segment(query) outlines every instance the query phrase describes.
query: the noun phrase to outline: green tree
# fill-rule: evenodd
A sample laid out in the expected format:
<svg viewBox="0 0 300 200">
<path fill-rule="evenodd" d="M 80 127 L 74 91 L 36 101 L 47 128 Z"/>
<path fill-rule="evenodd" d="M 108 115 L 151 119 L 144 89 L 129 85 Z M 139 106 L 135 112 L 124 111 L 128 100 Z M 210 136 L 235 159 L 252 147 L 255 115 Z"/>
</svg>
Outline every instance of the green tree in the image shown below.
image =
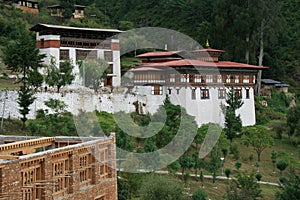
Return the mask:
<svg viewBox="0 0 300 200">
<path fill-rule="evenodd" d="M 235 165 L 236 169 L 239 170 L 241 168 L 242 164 L 241 162 L 236 162 Z"/>
<path fill-rule="evenodd" d="M 178 179 L 168 176 L 150 174 L 145 178 L 141 184 L 141 187 L 139 191 L 140 197 L 141 200 L 157 199 L 172 200 L 181 200 L 185 199 L 183 188 L 182 184 L 180 183 Z"/>
<path fill-rule="evenodd" d="M 245 145 L 249 146 L 249 145 L 253 147 L 257 154 L 257 161 L 259 162 L 261 159 L 261 153 L 267 148 L 273 146 L 274 142 L 272 137 L 270 134 L 268 129 L 263 126 L 259 125 L 255 126 L 247 127 L 245 133 Z"/>
<path fill-rule="evenodd" d="M 277 152 L 273 150 L 271 153 L 271 158 L 273 166 L 273 173 L 275 173 L 275 167 L 277 156 Z"/>
<path fill-rule="evenodd" d="M 289 138 L 295 134 L 299 135 L 300 133 L 300 107 L 298 104 L 296 107 L 292 107 L 288 110 L 287 117 L 287 124 L 289 128 L 288 134 Z"/>
<path fill-rule="evenodd" d="M 178 161 L 179 160 L 172 162 L 174 163 L 169 164 L 167 168 L 168 168 L 169 173 L 170 173 L 174 175 L 179 171 L 181 167 Z"/>
<path fill-rule="evenodd" d="M 281 189 L 280 191 L 276 193 L 276 200 L 284 200 L 299 199 L 300 195 L 300 176 L 296 174 L 291 174 L 288 179 L 281 184 Z"/>
<path fill-rule="evenodd" d="M 19 111 L 22 116 L 21 120 L 23 124 L 22 127 L 23 130 L 25 128 L 25 124 L 27 120 L 27 115 L 29 112 L 30 111 L 29 106 L 34 102 L 35 98 L 32 91 L 28 87 L 22 86 L 21 86 L 19 91 L 18 92 L 18 101 L 17 101 L 19 105 L 20 106 Z"/>
<path fill-rule="evenodd" d="M 98 87 L 100 83 L 101 80 L 102 82 L 104 78 L 106 78 L 109 69 L 107 68 L 109 67 L 108 63 L 101 59 L 96 59 L 98 60 L 91 60 L 83 61 L 80 65 L 80 74 L 83 79 L 83 82 L 84 86 L 88 87 L 92 86 L 96 92 Z"/>
<path fill-rule="evenodd" d="M 208 198 L 208 196 L 204 190 L 200 189 L 196 190 L 192 195 L 192 200 L 207 200 Z"/>
<path fill-rule="evenodd" d="M 22 129 L 26 128 L 24 127 L 27 120 L 27 116 L 30 110 L 29 107 L 34 101 L 34 96 L 29 86 L 39 87 L 42 83 L 40 79 L 41 75 L 39 74 L 38 69 L 41 65 L 42 60 L 45 56 L 39 54 L 39 51 L 36 47 L 36 43 L 35 41 L 28 32 L 22 31 L 19 35 L 16 41 L 9 42 L 7 46 L 3 50 L 3 60 L 7 67 L 9 69 L 13 72 L 17 72 L 22 74 L 22 80 L 21 78 L 22 85 L 18 93 L 19 97 L 18 98 L 18 103 L 20 107 L 19 111 L 22 116 L 21 120 L 23 121 Z"/>
<path fill-rule="evenodd" d="M 276 167 L 279 169 L 281 174 L 282 174 L 283 171 L 288 167 L 288 163 L 284 160 L 281 160 L 276 163 Z"/>
<path fill-rule="evenodd" d="M 225 128 L 224 130 L 227 137 L 230 141 L 231 144 L 232 142 L 232 141 L 242 129 L 242 122 L 240 118 L 240 115 L 236 115 L 236 111 L 243 106 L 243 102 L 240 96 L 238 96 L 236 90 L 235 91 L 232 87 L 231 90 L 227 93 L 226 104 L 221 104 L 221 108 L 223 112 L 225 115 Z"/>
<path fill-rule="evenodd" d="M 187 169 L 191 169 L 194 165 L 195 164 L 194 161 L 193 157 L 186 154 L 182 155 L 179 159 L 180 167 L 181 165 L 182 176 L 184 176 L 186 168 Z"/>
<path fill-rule="evenodd" d="M 225 168 L 225 174 L 228 180 L 229 180 L 231 172 L 231 169 L 227 168 L 226 170 Z"/>
<path fill-rule="evenodd" d="M 262 197 L 260 187 L 256 180 L 254 176 L 254 174 L 248 175 L 244 173 L 240 173 L 236 178 L 237 179 L 233 179 L 233 184 L 231 184 L 229 189 L 227 192 L 227 199 L 230 200 L 250 200 L 257 199 Z"/>
<path fill-rule="evenodd" d="M 75 77 L 72 73 L 73 68 L 72 64 L 70 60 L 60 62 L 59 67 L 59 68 L 56 66 L 54 58 L 51 58 L 51 62 L 47 69 L 47 73 L 45 79 L 46 83 L 50 86 L 56 86 L 57 88 L 57 92 L 59 93 L 61 87 L 67 85 L 71 84 Z"/>
</svg>

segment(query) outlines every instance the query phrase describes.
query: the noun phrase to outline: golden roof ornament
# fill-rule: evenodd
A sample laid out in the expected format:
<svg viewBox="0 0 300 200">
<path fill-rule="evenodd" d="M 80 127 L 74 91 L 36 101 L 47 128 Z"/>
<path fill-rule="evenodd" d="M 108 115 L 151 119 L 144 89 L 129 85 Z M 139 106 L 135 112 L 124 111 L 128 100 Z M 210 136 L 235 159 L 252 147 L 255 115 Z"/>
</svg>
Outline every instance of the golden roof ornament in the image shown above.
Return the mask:
<svg viewBox="0 0 300 200">
<path fill-rule="evenodd" d="M 206 41 L 206 48 L 209 48 L 210 46 L 208 39 Z"/>
</svg>

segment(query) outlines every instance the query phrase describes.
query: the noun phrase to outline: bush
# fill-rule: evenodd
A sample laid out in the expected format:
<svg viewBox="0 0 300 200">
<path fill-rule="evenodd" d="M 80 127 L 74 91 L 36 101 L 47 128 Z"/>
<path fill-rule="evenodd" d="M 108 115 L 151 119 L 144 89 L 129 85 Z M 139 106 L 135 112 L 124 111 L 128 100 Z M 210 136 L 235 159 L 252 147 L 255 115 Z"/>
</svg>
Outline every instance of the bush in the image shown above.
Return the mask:
<svg viewBox="0 0 300 200">
<path fill-rule="evenodd" d="M 243 163 L 237 162 L 235 164 L 236 169 L 239 170 L 241 168 L 242 164 Z"/>
<path fill-rule="evenodd" d="M 227 168 L 226 170 L 225 168 L 225 174 L 228 179 L 229 179 L 231 173 L 231 169 Z"/>
<path fill-rule="evenodd" d="M 285 160 L 281 160 L 276 163 L 276 167 L 279 169 L 281 173 L 288 167 L 288 164 Z"/>
<path fill-rule="evenodd" d="M 179 181 L 178 179 L 171 177 L 167 176 L 157 175 L 152 174 L 148 176 L 143 180 L 141 187 L 139 191 L 140 197 L 141 200 L 159 199 L 170 200 L 181 200 L 185 199 L 184 195 L 184 191 L 182 185 Z"/>
<path fill-rule="evenodd" d="M 205 191 L 201 189 L 199 189 L 195 191 L 192 196 L 192 200 L 207 200 L 208 198 L 208 197 Z"/>
<path fill-rule="evenodd" d="M 255 176 L 257 180 L 257 181 L 261 181 L 262 177 L 263 176 L 259 173 L 258 172 Z"/>
</svg>

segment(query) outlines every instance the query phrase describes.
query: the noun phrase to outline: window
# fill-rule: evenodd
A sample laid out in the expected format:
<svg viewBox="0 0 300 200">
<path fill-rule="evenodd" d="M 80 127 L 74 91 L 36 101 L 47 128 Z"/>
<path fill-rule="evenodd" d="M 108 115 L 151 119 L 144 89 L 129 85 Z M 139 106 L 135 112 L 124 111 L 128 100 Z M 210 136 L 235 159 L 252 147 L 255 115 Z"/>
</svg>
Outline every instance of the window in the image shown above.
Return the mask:
<svg viewBox="0 0 300 200">
<path fill-rule="evenodd" d="M 239 77 L 240 79 L 239 75 L 235 75 L 235 83 L 239 83 Z"/>
<path fill-rule="evenodd" d="M 85 154 L 87 155 L 80 156 L 79 159 L 79 177 L 80 177 L 79 179 L 80 183 L 88 181 L 91 181 L 91 175 L 92 171 L 91 166 L 91 158 L 90 154 Z"/>
<path fill-rule="evenodd" d="M 2 183 L 3 185 L 2 180 L 2 176 L 3 178 L 2 172 L 2 168 L 0 168 L 0 194 L 2 194 Z"/>
<path fill-rule="evenodd" d="M 213 83 L 213 75 L 206 75 L 206 82 L 209 83 Z"/>
<path fill-rule="evenodd" d="M 192 89 L 191 97 L 193 101 L 194 100 L 196 99 L 196 89 Z"/>
<path fill-rule="evenodd" d="M 113 56 L 112 51 L 105 51 L 104 54 L 104 60 L 107 62 L 113 62 Z"/>
<path fill-rule="evenodd" d="M 158 85 L 154 85 L 156 86 L 152 86 L 152 94 L 155 95 L 162 95 L 163 93 L 162 86 Z"/>
<path fill-rule="evenodd" d="M 60 50 L 60 60 L 68 60 L 69 58 L 69 50 Z"/>
<path fill-rule="evenodd" d="M 189 81 L 190 83 L 194 83 L 195 77 L 195 75 L 190 74 L 189 77 Z"/>
<path fill-rule="evenodd" d="M 40 48 L 44 48 L 45 43 L 44 45 L 44 39 L 41 39 L 40 42 Z"/>
<path fill-rule="evenodd" d="M 209 90 L 207 89 L 201 89 L 201 99 L 209 99 Z"/>
<path fill-rule="evenodd" d="M 218 92 L 218 98 L 221 99 L 225 99 L 226 97 L 226 89 L 219 89 Z"/>
<path fill-rule="evenodd" d="M 238 97 L 242 98 L 242 90 L 240 89 L 235 89 L 235 95 Z"/>
<path fill-rule="evenodd" d="M 231 81 L 230 77 L 232 77 L 230 75 L 226 75 L 226 83 L 230 83 Z"/>
<path fill-rule="evenodd" d="M 176 79 L 176 75 L 174 74 L 170 74 L 170 82 L 173 83 L 174 83 Z"/>
<path fill-rule="evenodd" d="M 76 53 L 76 60 L 80 60 L 91 59 L 96 59 L 97 57 L 97 51 L 80 50 L 79 50 L 77 48 Z"/>
<path fill-rule="evenodd" d="M 195 75 L 194 80 L 195 83 L 200 83 L 201 81 L 201 76 L 199 75 Z"/>
<path fill-rule="evenodd" d="M 243 78 L 243 83 L 250 83 L 250 79 L 249 75 L 244 75 Z"/>
<path fill-rule="evenodd" d="M 180 89 L 177 88 L 176 91 L 177 91 L 177 95 L 179 95 Z"/>
<path fill-rule="evenodd" d="M 250 99 L 250 89 L 246 89 L 246 99 Z"/>
<path fill-rule="evenodd" d="M 54 192 L 59 192 L 66 189 L 68 185 L 67 180 L 67 178 L 65 174 L 66 166 L 65 167 L 66 163 L 64 159 L 53 164 L 53 177 L 56 181 L 56 184 L 54 186 Z"/>
<path fill-rule="evenodd" d="M 181 77 L 181 82 L 189 82 L 189 74 L 182 74 Z"/>
<path fill-rule="evenodd" d="M 168 94 L 171 95 L 172 91 L 173 90 L 169 88 L 168 90 Z"/>
<path fill-rule="evenodd" d="M 222 75 L 217 75 L 217 83 L 222 83 Z"/>
</svg>

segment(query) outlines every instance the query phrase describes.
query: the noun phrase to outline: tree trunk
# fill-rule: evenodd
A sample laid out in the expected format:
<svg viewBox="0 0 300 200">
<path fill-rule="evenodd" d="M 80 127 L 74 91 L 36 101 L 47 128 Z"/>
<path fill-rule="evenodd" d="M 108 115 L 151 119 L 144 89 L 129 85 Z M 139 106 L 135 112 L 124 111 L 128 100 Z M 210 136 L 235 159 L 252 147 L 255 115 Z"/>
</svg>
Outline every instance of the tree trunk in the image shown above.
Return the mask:
<svg viewBox="0 0 300 200">
<path fill-rule="evenodd" d="M 261 154 L 261 152 L 257 152 L 258 160 L 258 162 L 260 162 Z"/>
<path fill-rule="evenodd" d="M 249 47 L 249 43 L 250 39 L 249 34 L 247 34 L 246 39 L 246 46 L 245 59 L 247 64 L 249 64 L 249 56 L 250 58 L 249 53 L 250 55 Z"/>
<path fill-rule="evenodd" d="M 260 32 L 260 49 L 258 65 L 261 66 L 263 65 L 264 49 L 264 35 L 265 23 L 266 23 L 265 19 L 262 19 L 261 23 Z M 262 70 L 259 70 L 257 80 L 257 95 L 260 96 L 261 84 Z"/>
<path fill-rule="evenodd" d="M 264 52 L 264 34 L 265 24 L 265 20 L 264 18 L 261 22 L 260 33 L 260 46 L 259 61 L 259 66 L 262 66 L 263 62 Z"/>
</svg>

